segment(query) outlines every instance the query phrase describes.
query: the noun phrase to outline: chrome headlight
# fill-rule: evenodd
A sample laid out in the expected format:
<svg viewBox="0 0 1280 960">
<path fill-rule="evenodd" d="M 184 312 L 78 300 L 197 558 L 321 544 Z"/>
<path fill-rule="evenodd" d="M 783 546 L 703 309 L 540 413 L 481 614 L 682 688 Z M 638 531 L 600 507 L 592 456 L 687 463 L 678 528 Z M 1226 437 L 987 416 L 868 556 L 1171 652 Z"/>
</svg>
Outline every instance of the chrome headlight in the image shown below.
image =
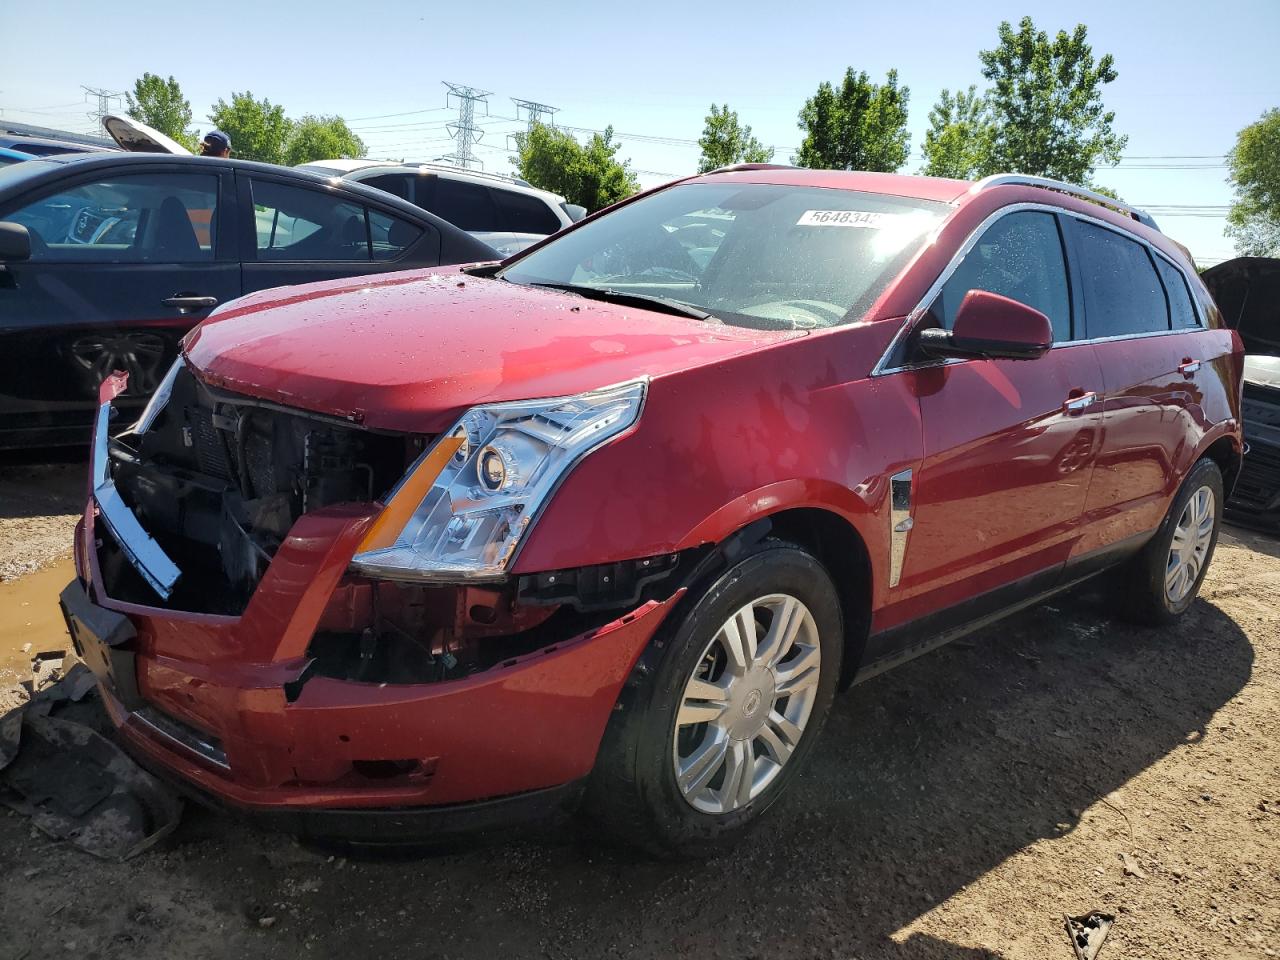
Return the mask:
<svg viewBox="0 0 1280 960">
<path fill-rule="evenodd" d="M 495 404 L 472 408 L 428 449 L 392 493 L 351 562 L 354 569 L 369 575 L 401 579 L 434 580 L 501 576 L 520 542 L 561 480 L 585 455 L 635 424 L 645 398 L 646 382 L 638 381 L 568 398 Z"/>
</svg>

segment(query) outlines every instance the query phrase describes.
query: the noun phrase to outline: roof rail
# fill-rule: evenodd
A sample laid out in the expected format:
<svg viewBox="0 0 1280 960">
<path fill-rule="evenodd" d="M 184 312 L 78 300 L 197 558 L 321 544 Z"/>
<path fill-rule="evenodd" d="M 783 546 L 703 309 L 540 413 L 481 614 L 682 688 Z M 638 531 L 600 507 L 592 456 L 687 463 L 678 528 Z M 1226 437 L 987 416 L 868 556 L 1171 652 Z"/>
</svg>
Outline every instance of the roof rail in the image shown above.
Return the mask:
<svg viewBox="0 0 1280 960">
<path fill-rule="evenodd" d="M 525 179 L 515 175 L 463 167 L 452 164 L 435 161 L 387 161 L 387 165 L 404 166 L 455 173 L 460 173 L 481 178 L 497 180 L 522 186 L 538 189 Z"/>
<path fill-rule="evenodd" d="M 713 174 L 732 172 L 764 170 L 797 169 L 794 165 L 786 164 L 762 163 L 738 163 L 721 167 L 708 172 L 708 173 Z"/>
<path fill-rule="evenodd" d="M 1123 201 L 1086 188 L 1040 176 L 1012 173 L 990 175 L 974 183 L 970 189 L 969 193 L 977 193 L 991 187 L 1010 185 L 1034 186 L 1078 197 L 1109 208 L 1128 216 L 1150 228 L 1158 231 L 1159 227 L 1148 213 Z"/>
</svg>

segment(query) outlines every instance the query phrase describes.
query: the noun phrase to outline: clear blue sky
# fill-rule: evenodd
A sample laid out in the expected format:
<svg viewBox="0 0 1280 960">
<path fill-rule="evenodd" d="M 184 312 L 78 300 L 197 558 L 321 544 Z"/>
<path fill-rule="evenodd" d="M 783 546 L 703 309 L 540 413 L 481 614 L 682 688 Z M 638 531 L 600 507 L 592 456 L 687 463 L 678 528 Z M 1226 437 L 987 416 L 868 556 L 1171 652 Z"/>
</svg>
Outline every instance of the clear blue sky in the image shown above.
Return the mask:
<svg viewBox="0 0 1280 960">
<path fill-rule="evenodd" d="M 416 3 L 388 0 L 375 4 L 228 0 L 198 4 L 120 0 L 106 8 L 96 1 L 48 0 L 41 4 L 9 2 L 0 13 L 0 107 L 5 118 L 82 130 L 90 127 L 80 85 L 125 91 L 144 70 L 177 77 L 192 104 L 199 128 L 215 99 L 246 89 L 284 105 L 292 117 L 308 112 L 345 115 L 377 156 L 426 160 L 449 152 L 443 79 L 493 91 L 478 155 L 489 170 L 509 170 L 506 133 L 519 128 L 512 96 L 557 105 L 561 124 L 669 139 L 668 143 L 623 136 L 623 152 L 648 185 L 692 170 L 708 104 L 727 101 L 784 162 L 799 143 L 795 113 L 821 80 L 837 80 L 849 64 L 880 78 L 892 66 L 911 90 L 912 157 L 907 169 L 916 170 L 929 108 L 941 88 L 981 84 L 977 50 L 995 45 L 997 24 L 1029 14 L 1049 32 L 1084 21 L 1096 54 L 1113 53 L 1120 76 L 1104 93 L 1119 130 L 1130 137 L 1121 168 L 1099 171 L 1097 179 L 1138 204 L 1201 208 L 1197 215 L 1156 214 L 1163 227 L 1207 263 L 1232 255 L 1220 216 L 1230 198 L 1221 159 L 1239 129 L 1280 103 L 1280 0 L 1244 0 L 1219 6 L 1201 0 L 1140 4 L 1118 0 L 1057 3 L 854 2 L 850 0 L 813 0 L 807 3 Z"/>
</svg>

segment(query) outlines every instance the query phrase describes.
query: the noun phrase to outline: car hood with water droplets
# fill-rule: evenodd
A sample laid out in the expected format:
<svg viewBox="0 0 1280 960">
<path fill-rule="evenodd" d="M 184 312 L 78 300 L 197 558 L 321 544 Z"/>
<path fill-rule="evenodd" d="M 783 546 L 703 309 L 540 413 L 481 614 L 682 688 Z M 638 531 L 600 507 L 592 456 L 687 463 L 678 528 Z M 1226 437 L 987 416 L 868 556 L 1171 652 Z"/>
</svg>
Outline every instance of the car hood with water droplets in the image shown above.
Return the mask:
<svg viewBox="0 0 1280 960">
<path fill-rule="evenodd" d="M 229 303 L 189 334 L 183 354 L 198 377 L 214 386 L 288 406 L 349 419 L 375 429 L 428 433 L 443 431 L 467 408 L 483 403 L 572 395 L 640 377 L 656 377 L 730 358 L 802 332 L 747 330 L 463 274 L 454 267 L 325 282 L 266 291 Z"/>
</svg>

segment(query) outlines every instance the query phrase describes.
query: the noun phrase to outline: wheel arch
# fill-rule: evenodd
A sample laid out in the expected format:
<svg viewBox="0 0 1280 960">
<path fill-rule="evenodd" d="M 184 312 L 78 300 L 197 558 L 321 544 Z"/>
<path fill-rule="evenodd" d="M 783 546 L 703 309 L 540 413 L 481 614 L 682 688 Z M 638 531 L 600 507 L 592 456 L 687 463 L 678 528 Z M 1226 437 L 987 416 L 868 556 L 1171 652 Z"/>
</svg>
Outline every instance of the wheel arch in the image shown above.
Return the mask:
<svg viewBox="0 0 1280 960">
<path fill-rule="evenodd" d="M 1243 453 L 1237 437 L 1233 435 L 1223 435 L 1214 440 L 1203 449 L 1197 459 L 1207 457 L 1217 464 L 1223 476 L 1224 497 L 1230 497 L 1243 463 Z"/>
<path fill-rule="evenodd" d="M 774 536 L 801 546 L 814 555 L 830 574 L 840 600 L 844 632 L 844 649 L 839 689 L 844 690 L 850 685 L 861 663 L 870 629 L 873 589 L 873 572 L 866 543 L 854 526 L 838 514 L 821 508 L 803 507 L 784 510 L 769 516 Z"/>
<path fill-rule="evenodd" d="M 744 549 L 770 537 L 790 542 L 812 554 L 830 574 L 839 599 L 844 630 L 843 655 L 839 689 L 847 689 L 856 673 L 865 650 L 870 628 L 874 581 L 874 570 L 866 541 L 854 523 L 844 515 L 826 507 L 806 505 L 779 508 L 738 527 L 713 545 L 685 580 L 689 603 L 696 603 L 701 587 L 708 585 L 737 560 Z"/>
</svg>

